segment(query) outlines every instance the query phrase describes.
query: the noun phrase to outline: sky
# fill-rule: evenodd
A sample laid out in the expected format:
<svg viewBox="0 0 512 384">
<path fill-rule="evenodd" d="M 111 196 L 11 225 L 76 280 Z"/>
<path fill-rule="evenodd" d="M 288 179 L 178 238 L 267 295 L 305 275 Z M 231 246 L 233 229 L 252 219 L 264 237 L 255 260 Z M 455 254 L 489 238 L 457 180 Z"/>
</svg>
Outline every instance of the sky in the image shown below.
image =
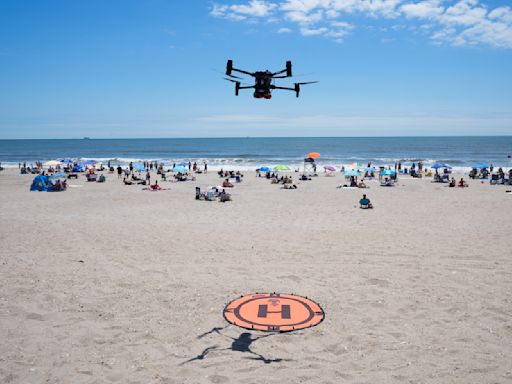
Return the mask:
<svg viewBox="0 0 512 384">
<path fill-rule="evenodd" d="M 29 138 L 213 137 L 328 136 L 512 135 L 512 8 L 506 0 L 357 0 L 220 0 L 216 1 L 130 0 L 45 1 L 37 0 L 1 0 L 0 5 L 0 139 Z M 249 89 L 235 97 L 233 84 L 222 79 L 227 59 L 233 59 L 235 67 L 253 71 L 283 69 L 287 60 L 293 61 L 294 78 L 276 80 L 277 85 L 289 86 L 296 82 L 319 80 L 317 84 L 303 85 L 300 97 L 286 91 L 274 91 L 272 100 L 254 99 Z"/>
</svg>

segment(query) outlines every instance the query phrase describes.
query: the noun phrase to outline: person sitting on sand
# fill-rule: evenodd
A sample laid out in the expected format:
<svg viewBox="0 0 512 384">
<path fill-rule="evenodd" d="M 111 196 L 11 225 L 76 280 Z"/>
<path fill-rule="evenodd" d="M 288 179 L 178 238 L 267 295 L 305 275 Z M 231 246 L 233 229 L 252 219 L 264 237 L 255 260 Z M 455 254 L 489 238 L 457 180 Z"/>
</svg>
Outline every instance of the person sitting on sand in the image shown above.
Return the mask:
<svg viewBox="0 0 512 384">
<path fill-rule="evenodd" d="M 350 179 L 350 187 L 358 187 L 355 177 L 351 176 Z"/>
<path fill-rule="evenodd" d="M 456 187 L 456 181 L 452 176 L 452 178 L 448 186 L 452 188 L 455 187 Z"/>
<path fill-rule="evenodd" d="M 220 202 L 224 202 L 232 200 L 231 199 L 231 195 L 228 193 L 223 189 L 221 193 L 219 195 Z"/>
<path fill-rule="evenodd" d="M 468 184 L 463 180 L 465 179 L 461 178 L 458 184 L 459 187 L 468 187 Z"/>
<path fill-rule="evenodd" d="M 233 184 L 229 182 L 229 179 L 225 179 L 225 180 L 222 185 L 224 189 L 225 188 L 232 188 L 233 186 Z"/>
<path fill-rule="evenodd" d="M 133 182 L 126 179 L 126 178 L 127 177 L 123 178 L 123 183 L 126 185 L 133 185 Z"/>
<path fill-rule="evenodd" d="M 372 203 L 370 201 L 367 197 L 366 194 L 363 194 L 363 196 L 360 200 L 359 202 L 360 204 L 360 208 L 363 209 L 372 209 L 373 207 Z"/>
<path fill-rule="evenodd" d="M 357 187 L 360 188 L 367 188 L 366 184 L 364 183 L 364 179 L 362 180 L 358 183 L 357 182 Z"/>
<path fill-rule="evenodd" d="M 156 180 L 155 179 L 155 183 L 154 185 L 150 185 L 152 191 L 157 191 L 163 189 L 158 185 L 158 181 Z"/>
</svg>

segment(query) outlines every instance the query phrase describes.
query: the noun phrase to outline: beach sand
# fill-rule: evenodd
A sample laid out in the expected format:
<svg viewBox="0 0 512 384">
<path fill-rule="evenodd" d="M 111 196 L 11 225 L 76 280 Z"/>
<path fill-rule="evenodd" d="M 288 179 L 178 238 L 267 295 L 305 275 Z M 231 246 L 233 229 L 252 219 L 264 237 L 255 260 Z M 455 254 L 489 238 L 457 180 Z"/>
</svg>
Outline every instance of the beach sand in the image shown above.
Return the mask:
<svg viewBox="0 0 512 384">
<path fill-rule="evenodd" d="M 160 183 L 171 190 L 156 192 L 143 191 L 141 186 L 125 186 L 112 174 L 104 184 L 70 180 L 71 188 L 62 193 L 28 192 L 32 177 L 11 169 L 0 172 L 0 341 L 0 383 L 12 383 L 386 383 L 512 383 L 512 256 L 510 236 L 512 225 L 512 196 L 504 192 L 512 188 L 469 180 L 470 188 L 449 188 L 426 179 L 420 180 L 403 177 L 395 188 L 384 188 L 371 181 L 369 190 L 335 189 L 343 178 L 321 176 L 299 184 L 299 190 L 285 190 L 249 173 L 232 191 L 233 201 L 227 203 L 195 201 L 194 187 L 221 184 L 216 174 L 198 175 L 198 182 Z M 231 350 L 231 342 L 246 330 L 233 326 L 201 336 L 216 327 L 227 326 L 221 311 L 230 300 L 251 292 L 275 292 L 305 295 L 320 303 L 326 314 L 325 321 L 313 328 L 265 337 L 250 344 L 254 354 Z M 357 204 L 363 192 L 368 194 L 376 209 L 360 210 Z M 207 350 L 206 357 L 187 362 Z"/>
</svg>

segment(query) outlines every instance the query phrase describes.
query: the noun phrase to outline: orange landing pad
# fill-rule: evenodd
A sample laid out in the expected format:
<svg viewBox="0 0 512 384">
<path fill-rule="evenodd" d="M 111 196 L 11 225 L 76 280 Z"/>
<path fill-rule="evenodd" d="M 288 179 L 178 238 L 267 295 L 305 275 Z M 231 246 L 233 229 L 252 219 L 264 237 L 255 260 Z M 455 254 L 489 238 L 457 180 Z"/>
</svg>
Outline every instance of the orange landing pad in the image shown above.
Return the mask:
<svg viewBox="0 0 512 384">
<path fill-rule="evenodd" d="M 284 332 L 308 328 L 316 325 L 323 321 L 325 315 L 321 307 L 316 303 L 308 298 L 290 294 L 268 293 L 257 293 L 238 298 L 229 303 L 224 310 L 224 316 L 227 321 L 233 324 L 244 328 L 265 331 Z"/>
</svg>

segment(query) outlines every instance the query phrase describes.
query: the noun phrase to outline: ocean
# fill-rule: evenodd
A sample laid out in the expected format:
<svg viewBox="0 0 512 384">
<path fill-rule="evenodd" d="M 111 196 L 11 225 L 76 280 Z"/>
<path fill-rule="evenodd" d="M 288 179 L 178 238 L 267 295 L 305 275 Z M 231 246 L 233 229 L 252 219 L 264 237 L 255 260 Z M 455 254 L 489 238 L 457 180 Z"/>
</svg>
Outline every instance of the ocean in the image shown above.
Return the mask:
<svg viewBox="0 0 512 384">
<path fill-rule="evenodd" d="M 97 139 L 29 140 L 0 140 L 0 161 L 4 167 L 17 167 L 19 162 L 47 161 L 54 159 L 70 158 L 80 160 L 94 160 L 106 163 L 109 159 L 113 165 L 124 165 L 142 160 L 155 160 L 169 164 L 185 161 L 197 162 L 200 166 L 206 161 L 211 169 L 225 168 L 230 169 L 253 170 L 262 165 L 272 166 L 282 164 L 296 168 L 300 166 L 305 155 L 310 152 L 318 152 L 322 155 L 317 161 L 318 165 L 350 166 L 354 163 L 364 166 L 369 162 L 375 165 L 385 165 L 400 161 L 405 165 L 422 160 L 427 165 L 437 161 L 446 163 L 455 168 L 466 169 L 476 162 L 492 164 L 496 166 L 511 167 L 512 136 L 487 137 L 353 137 L 289 138 L 227 138 Z"/>
</svg>

